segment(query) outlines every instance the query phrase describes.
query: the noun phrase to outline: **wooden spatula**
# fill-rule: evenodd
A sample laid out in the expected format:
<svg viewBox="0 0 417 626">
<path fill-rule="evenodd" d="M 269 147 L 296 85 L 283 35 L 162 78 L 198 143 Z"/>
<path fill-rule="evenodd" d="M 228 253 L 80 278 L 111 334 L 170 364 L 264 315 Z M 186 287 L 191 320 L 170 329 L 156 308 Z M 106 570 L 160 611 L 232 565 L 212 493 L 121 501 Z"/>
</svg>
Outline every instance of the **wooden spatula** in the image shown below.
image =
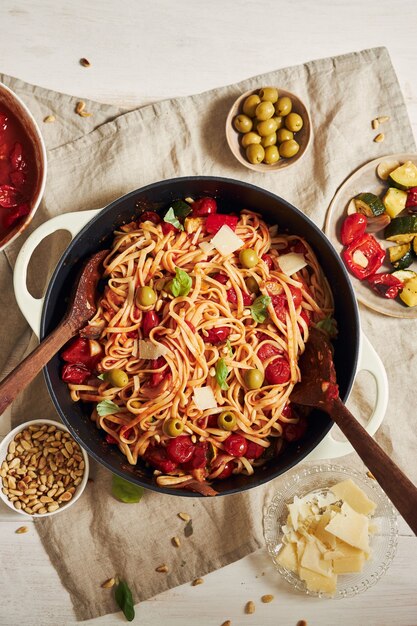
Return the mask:
<svg viewBox="0 0 417 626">
<path fill-rule="evenodd" d="M 312 328 L 305 350 L 299 361 L 301 376 L 301 382 L 296 385 L 291 395 L 291 401 L 300 405 L 319 408 L 327 413 L 339 427 L 363 461 L 370 470 L 382 488 L 417 536 L 417 489 L 412 483 L 355 418 L 341 401 L 336 380 L 336 374 L 332 356 L 331 345 L 327 336 L 320 330 Z"/>
<path fill-rule="evenodd" d="M 105 250 L 97 253 L 88 260 L 83 269 L 75 289 L 65 317 L 54 331 L 40 343 L 38 347 L 19 364 L 0 384 L 0 416 L 22 390 L 26 388 L 33 379 L 66 342 L 76 334 L 96 312 L 95 293 L 98 281 L 101 275 L 100 268 L 102 262 L 109 251 Z"/>
</svg>

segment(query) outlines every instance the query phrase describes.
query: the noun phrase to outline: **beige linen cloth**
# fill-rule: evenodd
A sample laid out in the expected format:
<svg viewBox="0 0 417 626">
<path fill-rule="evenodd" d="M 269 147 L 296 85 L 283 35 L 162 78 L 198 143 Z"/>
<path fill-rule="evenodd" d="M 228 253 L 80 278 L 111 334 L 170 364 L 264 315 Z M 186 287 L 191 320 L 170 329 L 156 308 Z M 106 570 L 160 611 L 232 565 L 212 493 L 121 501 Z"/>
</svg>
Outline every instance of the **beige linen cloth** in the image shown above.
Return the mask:
<svg viewBox="0 0 417 626">
<path fill-rule="evenodd" d="M 369 160 L 387 154 L 416 150 L 401 91 L 386 48 L 376 48 L 284 69 L 195 96 L 173 99 L 127 112 L 115 107 L 86 101 L 91 117 L 81 118 L 73 112 L 78 99 L 29 85 L 4 75 L 0 78 L 20 95 L 38 119 L 47 145 L 49 168 L 45 196 L 32 225 L 32 229 L 56 214 L 102 207 L 122 194 L 157 180 L 186 175 L 210 175 L 231 177 L 254 183 L 288 199 L 322 227 L 327 208 L 337 188 L 351 172 Z M 87 619 L 117 610 L 111 591 L 100 588 L 102 582 L 116 573 L 130 583 L 135 601 L 142 600 L 228 564 L 262 546 L 262 507 L 281 479 L 247 493 L 211 499 L 187 499 L 147 492 L 139 504 L 122 504 L 111 497 L 109 471 L 92 462 L 91 478 L 82 499 L 66 512 L 35 524 L 49 555 L 71 597 L 77 619 Z M 231 103 L 241 92 L 269 84 L 281 86 L 301 96 L 310 111 L 314 132 L 311 148 L 298 165 L 283 173 L 258 174 L 242 167 L 231 154 L 225 141 L 224 122 Z M 413 344 L 417 320 L 396 320 L 361 309 L 362 327 L 385 363 L 390 383 L 390 402 L 384 423 L 376 438 L 413 480 L 417 481 L 415 410 L 413 390 L 417 382 L 417 358 Z M 12 290 L 12 268 L 23 241 L 23 236 L 0 256 L 0 306 L 2 325 L 0 371 L 3 378 L 37 342 L 17 307 Z M 41 375 L 13 404 L 12 419 L 14 424 L 33 418 L 57 418 Z M 45 285 L 64 243 L 54 237 L 36 254 L 31 275 L 32 289 L 39 294 Z M 373 401 L 366 380 L 360 381 L 354 394 L 356 412 L 363 415 Z M 389 115 L 384 143 L 374 143 L 371 120 L 378 115 Z M 192 515 L 194 535 L 184 538 L 184 523 L 176 516 L 182 510 Z M 165 563 L 170 568 L 167 574 L 155 573 L 156 566 Z M 174 548 L 169 540 L 177 534 L 181 539 L 181 548 Z M 42 124 L 43 117 L 54 114 L 56 123 Z M 354 454 L 346 462 L 357 462 Z"/>
</svg>

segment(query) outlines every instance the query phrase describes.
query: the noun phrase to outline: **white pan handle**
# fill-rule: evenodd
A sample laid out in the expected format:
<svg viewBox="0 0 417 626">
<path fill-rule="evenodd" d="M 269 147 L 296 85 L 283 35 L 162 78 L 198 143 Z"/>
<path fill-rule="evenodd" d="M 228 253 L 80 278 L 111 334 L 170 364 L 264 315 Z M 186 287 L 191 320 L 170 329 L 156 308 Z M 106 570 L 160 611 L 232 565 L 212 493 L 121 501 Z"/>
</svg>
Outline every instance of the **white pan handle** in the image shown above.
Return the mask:
<svg viewBox="0 0 417 626">
<path fill-rule="evenodd" d="M 367 371 L 374 377 L 376 384 L 376 398 L 374 410 L 365 428 L 370 435 L 374 435 L 381 424 L 385 415 L 388 404 L 388 381 L 386 372 L 383 363 L 365 334 L 361 332 L 359 355 L 357 373 L 361 371 Z M 307 461 L 315 461 L 336 458 L 346 455 L 355 451 L 349 442 L 336 440 L 332 435 L 333 428 L 322 441 L 304 460 Z"/>
<path fill-rule="evenodd" d="M 49 235 L 59 230 L 64 230 L 68 231 L 73 239 L 77 234 L 101 209 L 95 209 L 86 211 L 68 213 L 54 217 L 37 228 L 28 238 L 23 245 L 20 251 L 15 264 L 13 277 L 15 296 L 19 307 L 23 315 L 37 336 L 38 338 L 40 334 L 40 324 L 44 298 L 34 298 L 29 292 L 27 288 L 27 271 L 30 260 L 34 251 L 42 240 Z"/>
</svg>

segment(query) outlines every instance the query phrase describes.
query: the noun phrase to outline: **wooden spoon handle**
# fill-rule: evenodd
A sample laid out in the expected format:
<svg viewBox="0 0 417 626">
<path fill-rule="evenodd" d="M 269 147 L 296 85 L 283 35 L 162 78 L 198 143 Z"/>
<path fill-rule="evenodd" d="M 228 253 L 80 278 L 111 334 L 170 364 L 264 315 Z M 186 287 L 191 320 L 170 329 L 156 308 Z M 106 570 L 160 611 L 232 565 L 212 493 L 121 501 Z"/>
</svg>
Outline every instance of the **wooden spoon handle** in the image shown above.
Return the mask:
<svg viewBox="0 0 417 626">
<path fill-rule="evenodd" d="M 405 475 L 355 418 L 345 406 L 339 398 L 326 408 L 327 411 L 352 445 L 365 464 L 370 470 L 382 488 L 416 535 L 417 535 L 417 488 Z"/>
<path fill-rule="evenodd" d="M 40 343 L 38 347 L 23 360 L 0 384 L 0 416 L 11 403 L 12 403 L 19 393 L 29 385 L 35 377 L 48 362 L 69 339 L 76 333 L 67 321 L 63 319 L 63 322 L 46 338 Z"/>
</svg>

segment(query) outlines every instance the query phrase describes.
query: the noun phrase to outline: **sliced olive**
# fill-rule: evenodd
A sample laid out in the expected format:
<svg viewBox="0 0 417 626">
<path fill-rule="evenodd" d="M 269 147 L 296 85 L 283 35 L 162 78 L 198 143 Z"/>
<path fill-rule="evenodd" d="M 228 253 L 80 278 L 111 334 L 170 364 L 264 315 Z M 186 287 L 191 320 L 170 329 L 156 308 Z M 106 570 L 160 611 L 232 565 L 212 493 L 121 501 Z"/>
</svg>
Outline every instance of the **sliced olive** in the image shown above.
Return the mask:
<svg viewBox="0 0 417 626">
<path fill-rule="evenodd" d="M 276 88 L 272 87 L 264 87 L 259 90 L 259 96 L 262 102 L 263 101 L 268 101 L 272 103 L 276 103 L 278 99 L 278 91 Z"/>
<path fill-rule="evenodd" d="M 261 145 L 265 148 L 269 146 L 275 145 L 277 141 L 277 135 L 275 132 L 271 134 L 261 138 Z"/>
<path fill-rule="evenodd" d="M 258 95 L 254 94 L 249 96 L 245 99 L 243 106 L 243 113 L 251 118 L 256 116 L 256 108 L 261 101 L 260 97 Z"/>
<path fill-rule="evenodd" d="M 136 298 L 138 304 L 146 307 L 155 304 L 157 299 L 157 295 L 155 291 L 151 287 L 147 286 L 144 286 L 137 289 Z"/>
<path fill-rule="evenodd" d="M 262 121 L 267 120 L 273 116 L 275 112 L 275 110 L 274 106 L 271 102 L 265 101 L 257 105 L 256 110 L 256 116 L 258 120 Z"/>
<path fill-rule="evenodd" d="M 253 390 L 262 387 L 264 379 L 264 373 L 257 369 L 251 369 L 245 371 L 244 377 L 245 383 L 248 389 Z"/>
<path fill-rule="evenodd" d="M 244 133 L 246 133 L 252 130 L 252 128 L 253 124 L 251 119 L 248 116 L 241 114 L 235 118 L 234 122 L 234 126 L 237 131 Z"/>
<path fill-rule="evenodd" d="M 286 116 L 291 113 L 292 107 L 292 102 L 290 98 L 286 96 L 284 96 L 279 98 L 275 105 L 275 110 L 278 116 Z"/>
<path fill-rule="evenodd" d="M 276 145 L 272 145 L 267 147 L 266 146 L 265 151 L 264 162 L 268 164 L 272 164 L 276 163 L 279 159 L 280 157 L 277 146 Z"/>
<path fill-rule="evenodd" d="M 228 431 L 232 431 L 236 427 L 237 421 L 236 415 L 230 411 L 223 411 L 218 418 L 218 426 L 222 429 Z"/>
<path fill-rule="evenodd" d="M 259 287 L 258 283 L 254 277 L 250 276 L 245 279 L 245 283 L 249 292 L 252 293 L 258 293 L 259 289 Z"/>
<path fill-rule="evenodd" d="M 257 144 L 261 143 L 262 140 L 261 136 L 254 132 L 248 132 L 243 135 L 241 141 L 243 147 L 246 148 L 250 145 L 253 144 Z"/>
<path fill-rule="evenodd" d="M 104 374 L 104 380 L 108 382 L 113 386 L 123 388 L 128 384 L 129 380 L 128 375 L 121 369 L 116 368 L 109 371 Z"/>
<path fill-rule="evenodd" d="M 253 164 L 257 164 L 261 163 L 264 157 L 264 148 L 259 144 L 250 144 L 246 149 L 246 156 L 249 162 Z"/>
<path fill-rule="evenodd" d="M 184 424 L 179 419 L 175 418 L 171 418 L 166 420 L 163 426 L 163 429 L 166 435 L 170 437 L 176 437 L 182 434 L 184 430 Z"/>
<path fill-rule="evenodd" d="M 248 269 L 256 266 L 259 260 L 258 256 L 255 250 L 249 249 L 242 249 L 239 254 L 239 259 L 242 266 L 243 267 Z"/>
</svg>

